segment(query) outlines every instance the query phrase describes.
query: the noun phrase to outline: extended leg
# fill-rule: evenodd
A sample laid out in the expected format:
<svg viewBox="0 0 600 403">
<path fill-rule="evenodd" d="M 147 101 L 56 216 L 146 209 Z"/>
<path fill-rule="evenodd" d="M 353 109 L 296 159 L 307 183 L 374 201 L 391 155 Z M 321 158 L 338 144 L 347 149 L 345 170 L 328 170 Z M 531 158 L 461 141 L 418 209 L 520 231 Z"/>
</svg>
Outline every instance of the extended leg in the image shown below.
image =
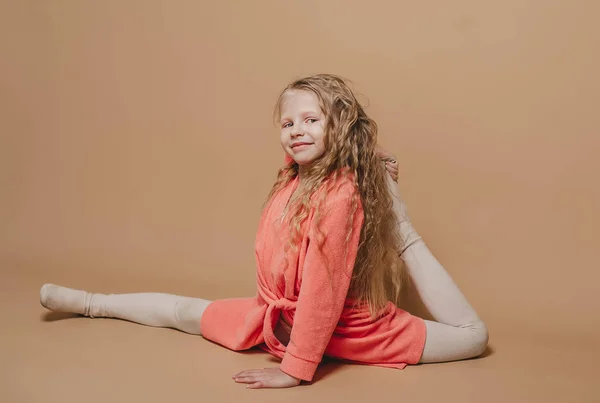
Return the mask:
<svg viewBox="0 0 600 403">
<path fill-rule="evenodd" d="M 444 268 L 433 255 L 423 240 L 412 226 L 405 207 L 395 183 L 388 175 L 388 184 L 394 200 L 394 208 L 397 215 L 403 244 L 400 253 L 416 288 L 424 304 L 437 322 L 426 321 L 427 331 L 427 337 L 424 352 L 421 359 L 422 363 L 459 360 L 479 356 L 484 352 L 488 342 L 488 332 L 486 327 L 453 280 Z"/>
<path fill-rule="evenodd" d="M 191 334 L 201 335 L 200 320 L 205 309 L 211 302 L 207 300 L 161 293 L 107 294 L 91 293 L 46 283 L 40 290 L 40 303 L 46 308 L 53 311 L 69 312 L 91 317 L 117 318 L 148 326 L 173 328 Z"/>
</svg>

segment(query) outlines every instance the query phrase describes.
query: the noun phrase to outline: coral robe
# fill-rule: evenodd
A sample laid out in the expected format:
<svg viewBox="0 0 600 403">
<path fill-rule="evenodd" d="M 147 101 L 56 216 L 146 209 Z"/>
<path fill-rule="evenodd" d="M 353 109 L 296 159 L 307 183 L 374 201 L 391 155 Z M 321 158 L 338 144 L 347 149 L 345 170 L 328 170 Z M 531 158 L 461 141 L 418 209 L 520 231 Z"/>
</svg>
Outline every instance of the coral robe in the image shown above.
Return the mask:
<svg viewBox="0 0 600 403">
<path fill-rule="evenodd" d="M 283 211 L 299 182 L 297 177 L 274 196 L 263 211 L 255 241 L 255 250 L 257 270 L 257 295 L 249 298 L 230 298 L 214 300 L 206 309 L 201 320 L 202 336 L 231 350 L 240 351 L 257 346 L 281 359 L 280 370 L 304 381 L 311 381 L 323 355 L 356 363 L 403 369 L 408 364 L 418 363 L 424 347 L 426 333 L 425 322 L 389 302 L 382 316 L 372 320 L 367 306 L 357 307 L 348 296 L 349 287 L 359 243 L 363 214 L 361 204 L 353 216 L 353 235 L 347 240 L 347 225 L 351 216 L 350 201 L 355 188 L 350 179 L 341 179 L 337 191 L 330 191 L 325 200 L 319 226 L 322 233 L 326 234 L 321 250 L 317 249 L 313 210 L 303 224 L 298 248 L 287 252 L 287 268 L 285 263 L 284 248 L 289 239 L 288 222 L 282 222 Z M 285 346 L 274 336 L 274 329 L 280 318 L 291 326 L 290 342 Z"/>
</svg>

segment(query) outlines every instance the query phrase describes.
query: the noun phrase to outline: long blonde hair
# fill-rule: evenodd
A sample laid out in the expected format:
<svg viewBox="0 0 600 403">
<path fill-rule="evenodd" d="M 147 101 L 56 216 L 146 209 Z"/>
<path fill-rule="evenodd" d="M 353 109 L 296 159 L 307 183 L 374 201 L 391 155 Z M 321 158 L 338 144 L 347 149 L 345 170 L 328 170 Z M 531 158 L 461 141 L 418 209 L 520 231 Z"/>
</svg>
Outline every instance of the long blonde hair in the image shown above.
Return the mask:
<svg viewBox="0 0 600 403">
<path fill-rule="evenodd" d="M 338 76 L 329 74 L 319 74 L 292 81 L 281 93 L 275 107 L 275 120 L 279 122 L 282 100 L 288 90 L 301 90 L 313 92 L 317 96 L 326 121 L 324 138 L 326 150 L 323 156 L 312 164 L 303 179 L 302 193 L 289 208 L 290 226 L 290 246 L 295 249 L 299 237 L 301 224 L 309 215 L 311 208 L 315 208 L 315 217 L 317 222 L 323 200 L 332 189 L 328 184 L 336 183 L 340 174 L 350 177 L 358 190 L 351 203 L 355 212 L 360 198 L 364 216 L 357 255 L 350 287 L 349 296 L 361 303 L 366 303 L 373 317 L 377 316 L 390 300 L 397 301 L 402 283 L 402 266 L 398 258 L 397 249 L 400 245 L 392 199 L 387 187 L 387 173 L 382 162 L 375 152 L 378 130 L 376 122 L 369 118 L 344 79 Z M 279 170 L 278 177 L 270 192 L 268 200 L 298 175 L 299 165 L 292 160 Z M 321 186 L 325 187 L 318 201 L 310 199 Z M 348 227 L 352 230 L 350 217 Z"/>
</svg>

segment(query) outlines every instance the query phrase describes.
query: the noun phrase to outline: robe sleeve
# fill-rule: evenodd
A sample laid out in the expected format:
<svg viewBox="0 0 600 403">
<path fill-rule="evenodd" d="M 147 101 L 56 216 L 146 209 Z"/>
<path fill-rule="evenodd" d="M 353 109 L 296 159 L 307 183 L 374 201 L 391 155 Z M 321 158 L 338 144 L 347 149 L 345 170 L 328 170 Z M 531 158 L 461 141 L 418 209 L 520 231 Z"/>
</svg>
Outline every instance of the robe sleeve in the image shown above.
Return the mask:
<svg viewBox="0 0 600 403">
<path fill-rule="evenodd" d="M 319 226 L 325 237 L 320 251 L 314 239 L 315 229 L 311 228 L 309 235 L 311 240 L 307 249 L 290 340 L 280 366 L 281 371 L 297 378 L 307 381 L 311 381 L 340 318 L 348 292 L 356 257 L 363 218 L 363 212 L 359 201 L 353 217 L 353 231 L 350 239 L 347 238 L 349 218 L 352 214 L 351 198 L 355 188 L 349 181 L 337 190 L 330 192 L 325 201 Z"/>
</svg>

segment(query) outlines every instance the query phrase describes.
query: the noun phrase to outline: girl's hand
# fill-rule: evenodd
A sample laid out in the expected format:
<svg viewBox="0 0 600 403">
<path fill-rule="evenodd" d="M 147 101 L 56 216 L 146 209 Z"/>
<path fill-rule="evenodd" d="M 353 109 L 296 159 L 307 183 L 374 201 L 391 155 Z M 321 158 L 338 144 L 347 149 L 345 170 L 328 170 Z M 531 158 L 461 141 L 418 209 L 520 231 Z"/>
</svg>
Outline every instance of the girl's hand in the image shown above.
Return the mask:
<svg viewBox="0 0 600 403">
<path fill-rule="evenodd" d="M 399 165 L 395 156 L 389 152 L 378 145 L 376 147 L 376 154 L 384 161 L 386 170 L 390 175 L 395 182 L 399 182 L 398 181 L 399 168 L 398 170 Z"/>
<path fill-rule="evenodd" d="M 248 388 L 287 388 L 297 386 L 300 384 L 301 380 L 285 373 L 278 368 L 266 368 L 262 369 L 256 369 L 243 371 L 233 376 L 234 381 L 238 383 L 246 383 Z"/>
<path fill-rule="evenodd" d="M 390 161 L 386 161 L 385 163 L 385 167 L 387 171 L 390 175 L 393 181 L 397 183 L 398 181 L 398 173 L 399 175 L 398 163 L 395 159 Z"/>
</svg>

